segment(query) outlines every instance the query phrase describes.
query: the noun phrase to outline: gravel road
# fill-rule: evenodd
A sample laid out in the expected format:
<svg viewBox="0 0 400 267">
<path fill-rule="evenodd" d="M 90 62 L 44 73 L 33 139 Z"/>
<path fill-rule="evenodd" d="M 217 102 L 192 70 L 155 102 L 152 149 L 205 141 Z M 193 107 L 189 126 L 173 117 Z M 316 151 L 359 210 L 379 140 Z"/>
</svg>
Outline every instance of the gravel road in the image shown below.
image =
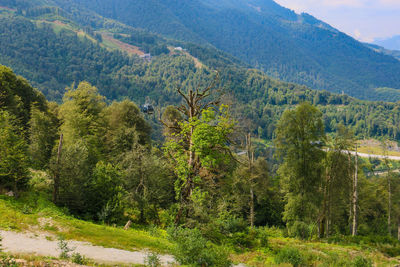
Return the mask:
<svg viewBox="0 0 400 267">
<path fill-rule="evenodd" d="M 359 153 L 358 151 L 357 155 L 358 154 L 359 157 L 370 158 L 374 158 L 383 159 L 387 156 L 379 155 L 363 153 Z M 386 157 L 390 160 L 400 161 L 400 156 L 388 156 Z M 350 151 L 349 150 L 350 154 L 355 155 L 356 153 L 355 151 Z"/>
<path fill-rule="evenodd" d="M 58 241 L 47 240 L 46 235 L 39 235 L 28 233 L 17 233 L 9 231 L 0 231 L 0 234 L 3 239 L 2 244 L 3 251 L 18 254 L 34 254 L 42 256 L 50 256 L 57 257 L 61 254 L 58 248 Z M 106 248 L 98 246 L 94 246 L 89 243 L 74 241 L 67 241 L 70 248 L 75 248 L 74 252 L 77 252 L 86 257 L 98 263 L 121 264 L 143 264 L 146 257 L 146 251 L 141 251 L 133 252 L 110 248 Z M 173 256 L 168 255 L 161 255 L 160 258 L 164 266 L 174 262 Z"/>
</svg>

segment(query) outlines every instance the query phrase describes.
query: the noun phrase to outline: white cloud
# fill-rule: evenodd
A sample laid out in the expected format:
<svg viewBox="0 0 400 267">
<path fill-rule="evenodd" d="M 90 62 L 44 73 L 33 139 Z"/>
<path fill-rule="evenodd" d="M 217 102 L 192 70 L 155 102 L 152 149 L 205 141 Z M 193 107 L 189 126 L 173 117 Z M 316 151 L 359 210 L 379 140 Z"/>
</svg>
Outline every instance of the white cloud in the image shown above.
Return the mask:
<svg viewBox="0 0 400 267">
<path fill-rule="evenodd" d="M 355 29 L 354 32 L 354 36 L 356 39 L 360 39 L 361 37 L 362 36 L 360 31 L 358 30 L 360 29 Z"/>
<path fill-rule="evenodd" d="M 362 7 L 366 4 L 364 0 L 277 0 L 275 1 L 284 6 L 294 10 L 297 12 L 301 12 L 306 11 L 311 8 L 325 7 L 325 8 L 348 7 Z M 379 0 L 382 1 L 392 1 L 390 0 Z"/>
<path fill-rule="evenodd" d="M 375 38 L 380 37 L 389 37 L 400 34 L 400 28 L 397 26 L 400 25 L 400 0 L 274 0 L 278 3 L 299 13 L 306 12 L 318 18 L 356 38 L 363 41 L 370 41 Z"/>
<path fill-rule="evenodd" d="M 379 2 L 378 4 L 388 7 L 396 8 L 400 8 L 400 1 L 398 0 L 381 0 L 377 1 Z"/>
<path fill-rule="evenodd" d="M 400 8 L 400 0 L 275 0 L 280 4 L 296 11 L 301 12 L 311 8 L 316 8 L 320 7 L 325 8 L 338 8 L 342 7 L 353 8 L 368 8 L 366 9 L 375 8 Z"/>
</svg>

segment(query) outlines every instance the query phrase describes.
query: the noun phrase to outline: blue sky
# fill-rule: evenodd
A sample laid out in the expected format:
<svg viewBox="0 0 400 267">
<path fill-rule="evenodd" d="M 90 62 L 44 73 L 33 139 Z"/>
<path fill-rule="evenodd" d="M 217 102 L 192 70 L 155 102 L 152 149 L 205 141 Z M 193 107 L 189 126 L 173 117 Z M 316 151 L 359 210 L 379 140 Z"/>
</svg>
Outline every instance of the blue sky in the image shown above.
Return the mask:
<svg viewBox="0 0 400 267">
<path fill-rule="evenodd" d="M 306 12 L 326 22 L 332 26 L 362 41 L 372 42 L 375 38 L 385 38 L 400 34 L 400 0 L 274 0 L 278 3 L 297 12 Z"/>
</svg>

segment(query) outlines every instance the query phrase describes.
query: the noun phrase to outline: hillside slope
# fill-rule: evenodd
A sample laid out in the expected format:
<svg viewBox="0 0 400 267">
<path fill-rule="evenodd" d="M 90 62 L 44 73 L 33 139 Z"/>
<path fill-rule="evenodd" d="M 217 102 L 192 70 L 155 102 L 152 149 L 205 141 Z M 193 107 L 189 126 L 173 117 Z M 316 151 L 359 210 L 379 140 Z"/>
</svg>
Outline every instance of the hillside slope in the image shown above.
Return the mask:
<svg viewBox="0 0 400 267">
<path fill-rule="evenodd" d="M 194 0 L 182 2 L 167 0 L 137 0 L 133 1 L 123 0 L 106 0 L 102 1 L 92 0 L 74 1 L 82 10 L 86 9 L 93 10 L 106 17 L 115 19 L 132 26 L 142 28 L 177 39 L 212 45 L 235 56 L 277 78 L 306 85 L 318 89 L 326 89 L 330 91 L 339 93 L 343 91 L 349 95 L 364 99 L 377 100 L 374 89 L 379 87 L 400 88 L 400 62 L 389 56 L 384 55 L 367 48 L 361 43 L 307 14 L 299 15 L 280 6 L 271 0 L 227 0 L 223 1 L 207 0 Z M 64 8 L 69 6 L 70 1 L 60 0 L 53 1 Z"/>
<path fill-rule="evenodd" d="M 281 82 L 270 78 L 259 71 L 246 68 L 236 64 L 234 60 L 213 49 L 188 44 L 187 52 L 162 54 L 155 56 L 149 63 L 135 56 L 129 56 L 118 50 L 109 50 L 96 41 L 89 35 L 81 35 L 67 28 L 59 29 L 59 24 L 49 23 L 40 23 L 17 16 L 7 16 L 0 19 L 0 63 L 13 68 L 16 73 L 24 76 L 43 92 L 51 100 L 60 101 L 66 87 L 86 80 L 98 87 L 100 92 L 110 100 L 129 98 L 141 105 L 147 97 L 160 109 L 170 104 L 178 104 L 180 98 L 176 91 L 178 85 L 186 88 L 206 86 L 215 74 L 214 70 L 218 69 L 220 73 L 219 85 L 227 95 L 225 102 L 232 104 L 235 115 L 247 128 L 264 139 L 271 139 L 277 122 L 285 109 L 304 101 L 308 101 L 318 106 L 325 114 L 324 119 L 326 132 L 334 132 L 339 122 L 349 126 L 360 136 L 373 137 L 385 135 L 395 139 L 400 139 L 400 119 L 396 114 L 400 105 L 393 103 L 363 102 L 346 96 L 311 90 L 303 86 Z M 381 89 L 382 95 L 392 94 L 394 98 L 400 96 L 395 89 Z M 157 130 L 160 126 L 155 118 L 149 118 Z M 200 59 L 203 67 L 197 67 L 194 58 Z M 156 129 L 154 137 L 159 136 Z M 133 41 L 129 37 L 126 41 Z"/>
<path fill-rule="evenodd" d="M 27 241 L 46 245 L 49 251 L 40 253 L 39 255 L 52 257 L 39 258 L 37 254 L 34 258 L 28 251 L 38 251 L 37 247 L 29 249 L 24 246 L 19 249 L 11 249 L 18 258 L 23 258 L 32 263 L 43 265 L 43 263 L 54 264 L 54 260 L 59 254 L 52 247 L 59 236 L 63 236 L 68 243 L 70 247 L 76 247 L 76 252 L 89 256 L 89 264 L 97 267 L 100 262 L 105 266 L 115 266 L 116 262 L 126 261 L 133 263 L 139 263 L 131 259 L 133 255 L 141 255 L 141 261 L 143 257 L 138 250 L 151 250 L 164 254 L 173 252 L 176 244 L 169 242 L 165 231 L 155 227 L 148 229 L 136 226 L 127 231 L 123 230 L 122 227 L 112 227 L 76 219 L 66 214 L 47 199 L 47 195 L 35 193 L 25 193 L 20 199 L 16 199 L 0 195 L 0 207 L 3 216 L 0 217 L 0 229 L 7 231 L 13 230 L 25 232 L 25 234 L 9 232 L 4 232 L 7 236 L 6 241 L 14 241 L 9 239 L 25 237 Z M 399 263 L 399 260 L 388 255 L 388 251 L 398 249 L 398 245 L 388 245 L 382 246 L 376 242 L 364 243 L 367 239 L 342 240 L 336 243 L 333 239 L 329 242 L 325 241 L 307 241 L 283 237 L 282 230 L 274 228 L 264 228 L 262 229 L 268 236 L 268 248 L 238 252 L 231 249 L 231 257 L 234 263 L 245 263 L 250 266 L 283 266 L 276 263 L 275 258 L 279 251 L 289 246 L 300 250 L 303 260 L 312 265 L 326 264 L 330 266 L 346 266 L 361 257 L 369 259 L 380 266 L 393 266 Z M 98 258 L 94 257 L 94 248 L 109 255 L 102 255 Z M 161 260 L 171 262 L 171 257 L 165 255 Z M 91 243 L 98 247 L 89 247 L 87 243 L 77 242 L 77 240 Z M 119 261 L 115 256 L 121 256 Z M 106 261 L 111 265 L 104 265 Z"/>
</svg>

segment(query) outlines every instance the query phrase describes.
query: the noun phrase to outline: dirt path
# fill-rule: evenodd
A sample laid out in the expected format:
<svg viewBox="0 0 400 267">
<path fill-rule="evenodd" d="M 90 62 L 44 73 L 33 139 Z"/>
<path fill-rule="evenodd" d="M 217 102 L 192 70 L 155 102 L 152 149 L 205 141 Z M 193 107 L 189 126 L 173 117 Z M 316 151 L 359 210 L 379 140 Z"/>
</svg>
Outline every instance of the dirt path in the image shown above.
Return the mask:
<svg viewBox="0 0 400 267">
<path fill-rule="evenodd" d="M 358 156 L 366 158 L 373 158 L 384 159 L 385 157 L 386 156 L 381 155 L 369 154 L 365 153 L 361 153 L 357 152 Z M 391 160 L 400 161 L 400 156 L 387 156 L 388 159 Z M 350 152 L 350 154 L 354 155 L 357 153 L 353 151 L 348 151 Z"/>
<path fill-rule="evenodd" d="M 7 231 L 0 231 L 0 234 L 3 239 L 2 244 L 3 251 L 18 254 L 34 254 L 42 256 L 48 256 L 57 257 L 61 254 L 58 248 L 58 241 L 47 240 L 45 235 L 39 235 L 24 233 L 18 233 Z M 143 264 L 146 257 L 146 251 L 141 251 L 133 252 L 110 248 L 106 248 L 98 246 L 94 246 L 89 243 L 74 241 L 68 241 L 68 246 L 75 249 L 74 251 L 98 263 L 123 264 Z M 159 257 L 164 265 L 174 262 L 173 256 L 163 255 Z"/>
</svg>

